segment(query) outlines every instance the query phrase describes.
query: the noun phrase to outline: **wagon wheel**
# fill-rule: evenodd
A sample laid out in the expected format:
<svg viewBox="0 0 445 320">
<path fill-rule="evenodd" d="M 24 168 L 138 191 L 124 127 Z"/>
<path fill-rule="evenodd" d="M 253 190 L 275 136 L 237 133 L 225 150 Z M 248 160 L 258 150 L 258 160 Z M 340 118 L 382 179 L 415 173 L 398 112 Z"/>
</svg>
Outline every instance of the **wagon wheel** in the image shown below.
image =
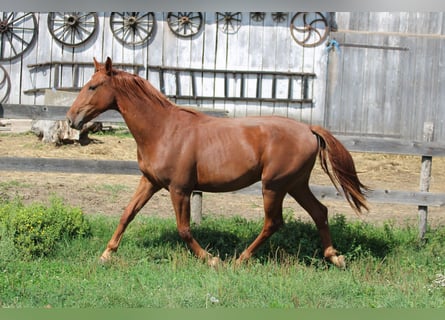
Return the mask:
<svg viewBox="0 0 445 320">
<path fill-rule="evenodd" d="M 260 22 L 264 20 L 265 16 L 265 13 L 263 12 L 251 12 L 250 15 L 251 19 L 256 22 Z"/>
<path fill-rule="evenodd" d="M 129 45 L 140 45 L 145 43 L 151 36 L 154 28 L 155 20 L 153 12 L 112 12 L 110 16 L 110 28 L 115 38 L 121 43 Z"/>
<path fill-rule="evenodd" d="M 297 43 L 305 47 L 314 47 L 320 44 L 325 40 L 329 33 L 329 28 L 328 23 L 326 19 L 321 12 L 317 12 L 313 13 L 305 12 L 299 12 L 292 18 L 290 27 L 292 36 Z"/>
<path fill-rule="evenodd" d="M 219 28 L 221 28 L 221 31 L 225 33 L 236 33 L 240 27 L 241 26 L 242 14 L 241 12 L 218 12 L 216 13 L 217 17 L 217 23 Z"/>
<path fill-rule="evenodd" d="M 7 101 L 9 97 L 11 87 L 11 83 L 9 75 L 3 66 L 0 65 L 0 104 L 1 104 Z"/>
<path fill-rule="evenodd" d="M 285 21 L 287 17 L 288 14 L 284 12 L 275 12 L 273 13 L 272 14 L 272 18 L 274 22 L 281 23 Z"/>
<path fill-rule="evenodd" d="M 32 46 L 36 38 L 37 30 L 37 21 L 33 13 L 17 12 L 2 12 L 0 16 L 0 61 L 5 60 L 11 60 L 21 55 Z"/>
<path fill-rule="evenodd" d="M 74 47 L 82 45 L 90 39 L 96 31 L 96 27 L 98 23 L 98 18 L 96 12 L 49 12 L 47 21 L 49 30 L 54 39 L 60 43 L 69 47 Z"/>
<path fill-rule="evenodd" d="M 179 36 L 184 37 L 190 37 L 198 33 L 202 26 L 203 18 L 201 12 L 169 12 L 167 18 L 168 25 L 173 33 Z"/>
</svg>

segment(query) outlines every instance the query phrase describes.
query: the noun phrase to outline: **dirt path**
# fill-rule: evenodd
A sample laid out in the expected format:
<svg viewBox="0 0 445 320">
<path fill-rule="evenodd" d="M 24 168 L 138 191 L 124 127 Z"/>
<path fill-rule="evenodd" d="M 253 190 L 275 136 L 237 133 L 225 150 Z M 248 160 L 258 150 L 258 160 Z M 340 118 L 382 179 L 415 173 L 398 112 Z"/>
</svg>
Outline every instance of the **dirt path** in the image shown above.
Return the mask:
<svg viewBox="0 0 445 320">
<path fill-rule="evenodd" d="M 26 202 L 46 202 L 51 195 L 56 195 L 65 199 L 68 204 L 81 207 L 88 214 L 99 214 L 120 215 L 128 202 L 139 181 L 139 176 L 70 174 L 27 172 L 0 172 L 0 196 L 9 198 L 19 195 Z M 105 135 L 96 135 L 94 142 L 86 146 L 72 145 L 57 147 L 42 143 L 32 134 L 0 134 L 0 156 L 47 157 L 128 160 L 136 160 L 136 146 L 132 138 L 122 138 Z M 420 157 L 352 153 L 362 181 L 374 189 L 408 190 L 417 191 L 419 186 Z M 239 215 L 260 220 L 263 216 L 261 195 L 255 196 L 229 193 L 219 194 L 209 194 L 204 194 L 203 215 Z M 389 221 L 399 224 L 417 225 L 417 208 L 413 206 L 378 204 L 371 203 L 371 211 L 360 219 L 374 223 Z M 140 214 L 151 214 L 164 217 L 173 215 L 168 192 L 162 191 L 153 197 Z M 431 188 L 431 192 L 445 192 L 445 158 L 434 158 Z M 358 219 L 346 201 L 323 201 L 328 206 L 331 215 L 338 213 L 344 214 L 350 219 Z M 429 208 L 429 225 L 445 224 L 445 208 Z M 322 185 L 331 185 L 329 179 L 322 171 L 317 162 L 310 183 Z M 292 209 L 296 217 L 308 220 L 308 216 L 291 198 L 285 198 L 284 209 Z"/>
</svg>

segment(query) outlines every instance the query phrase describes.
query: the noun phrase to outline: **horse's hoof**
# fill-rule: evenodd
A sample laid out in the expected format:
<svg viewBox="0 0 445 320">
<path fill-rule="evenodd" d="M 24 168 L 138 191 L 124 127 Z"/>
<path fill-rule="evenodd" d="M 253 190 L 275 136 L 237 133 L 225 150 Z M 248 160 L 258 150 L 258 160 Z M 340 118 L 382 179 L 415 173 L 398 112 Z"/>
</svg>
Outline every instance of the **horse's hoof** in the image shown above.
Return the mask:
<svg viewBox="0 0 445 320">
<path fill-rule="evenodd" d="M 338 255 L 340 256 L 332 256 L 331 258 L 331 262 L 337 267 L 341 269 L 345 269 L 346 267 L 345 257 L 342 255 Z"/>
<path fill-rule="evenodd" d="M 221 264 L 221 259 L 220 261 L 219 257 L 209 257 L 209 259 L 207 261 L 207 265 L 214 268 L 218 268 Z"/>
<path fill-rule="evenodd" d="M 108 263 L 110 261 L 111 257 L 112 256 L 108 255 L 102 254 L 99 259 L 99 264 L 103 264 L 101 265 Z"/>
<path fill-rule="evenodd" d="M 239 267 L 240 266 L 248 261 L 251 257 L 251 253 L 246 250 L 245 251 L 241 253 L 241 254 L 235 262 L 235 266 Z"/>
<path fill-rule="evenodd" d="M 240 267 L 244 262 L 244 260 L 239 258 L 235 260 L 235 267 Z"/>
</svg>

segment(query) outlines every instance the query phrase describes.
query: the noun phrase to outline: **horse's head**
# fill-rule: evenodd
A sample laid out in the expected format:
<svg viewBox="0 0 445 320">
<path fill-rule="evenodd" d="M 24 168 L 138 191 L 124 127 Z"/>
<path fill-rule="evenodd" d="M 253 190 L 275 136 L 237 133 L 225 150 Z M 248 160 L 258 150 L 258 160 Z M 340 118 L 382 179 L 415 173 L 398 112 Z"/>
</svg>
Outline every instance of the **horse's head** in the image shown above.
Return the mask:
<svg viewBox="0 0 445 320">
<path fill-rule="evenodd" d="M 67 119 L 68 123 L 72 128 L 81 129 L 83 125 L 97 116 L 107 110 L 117 108 L 116 104 L 115 91 L 112 85 L 112 77 L 114 73 L 111 59 L 108 57 L 104 65 L 99 63 L 94 59 L 95 72 L 92 77 L 81 90 L 67 113 Z"/>
</svg>

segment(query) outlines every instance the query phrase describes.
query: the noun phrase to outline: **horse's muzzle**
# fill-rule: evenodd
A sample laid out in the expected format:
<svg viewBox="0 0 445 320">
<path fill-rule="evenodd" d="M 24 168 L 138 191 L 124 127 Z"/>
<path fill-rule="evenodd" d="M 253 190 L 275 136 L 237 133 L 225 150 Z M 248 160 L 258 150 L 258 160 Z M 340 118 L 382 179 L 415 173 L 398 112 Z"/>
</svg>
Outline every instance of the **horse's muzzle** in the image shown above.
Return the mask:
<svg viewBox="0 0 445 320">
<path fill-rule="evenodd" d="M 69 126 L 74 129 L 78 130 L 82 129 L 83 125 L 83 121 L 77 121 L 73 120 L 70 116 L 67 116 L 66 120 Z"/>
</svg>

